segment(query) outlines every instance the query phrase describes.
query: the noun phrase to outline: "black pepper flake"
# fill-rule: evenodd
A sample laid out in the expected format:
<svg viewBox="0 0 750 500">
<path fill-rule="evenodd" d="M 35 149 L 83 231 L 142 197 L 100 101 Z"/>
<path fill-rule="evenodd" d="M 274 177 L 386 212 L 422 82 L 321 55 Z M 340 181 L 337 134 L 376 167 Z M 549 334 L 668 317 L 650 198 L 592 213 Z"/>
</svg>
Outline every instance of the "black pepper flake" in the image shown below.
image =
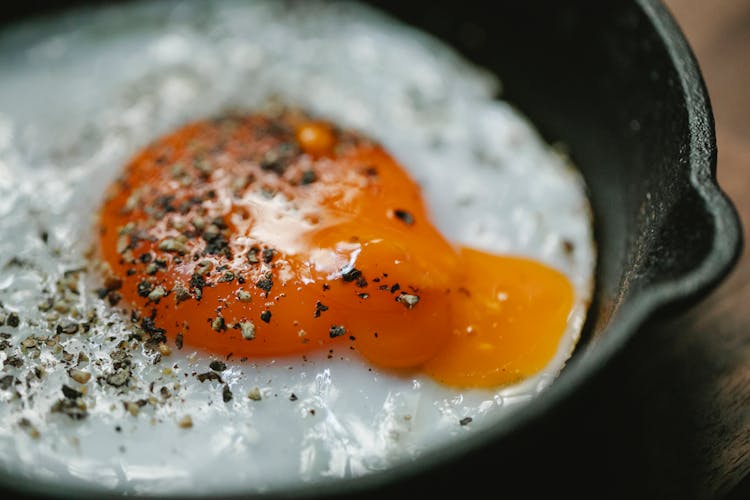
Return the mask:
<svg viewBox="0 0 750 500">
<path fill-rule="evenodd" d="M 140 255 L 139 259 L 141 263 L 147 264 L 151 262 L 153 258 L 152 254 L 147 252 L 141 255 Z"/>
<path fill-rule="evenodd" d="M 173 204 L 175 197 L 174 195 L 160 195 L 155 199 L 154 203 L 161 209 L 165 212 L 172 212 L 177 211 Z"/>
<path fill-rule="evenodd" d="M 202 234 L 202 238 L 206 241 L 205 254 L 222 254 L 231 259 L 231 252 L 229 248 L 229 243 L 224 235 L 217 231 L 210 231 L 208 229 Z M 213 226 L 219 227 L 214 223 L 208 227 L 210 228 Z"/>
<path fill-rule="evenodd" d="M 6 375 L 0 378 L 0 389 L 4 390 L 8 390 L 10 388 L 14 385 L 20 383 L 20 381 L 16 379 L 13 375 Z"/>
<path fill-rule="evenodd" d="M 295 393 L 291 393 L 289 397 L 289 400 L 293 402 L 298 400 L 298 398 Z"/>
<path fill-rule="evenodd" d="M 223 379 L 222 378 L 218 373 L 211 371 L 212 372 L 207 372 L 199 374 L 196 377 L 201 383 L 207 380 L 215 380 L 219 382 L 219 383 L 223 383 Z"/>
<path fill-rule="evenodd" d="M 293 160 L 293 156 L 297 153 L 297 149 L 293 143 L 283 143 L 267 152 L 260 162 L 260 167 L 264 170 L 273 172 L 279 175 L 282 175 Z"/>
<path fill-rule="evenodd" d="M 260 319 L 265 322 L 268 323 L 269 323 L 272 315 L 270 311 L 266 310 L 260 314 Z"/>
<path fill-rule="evenodd" d="M 397 296 L 395 300 L 403 304 L 409 309 L 411 309 L 419 302 L 420 298 L 419 296 L 411 294 L 407 294 L 402 292 L 399 296 Z"/>
<path fill-rule="evenodd" d="M 268 272 L 256 283 L 256 287 L 268 293 L 269 293 L 273 286 L 272 273 Z"/>
<path fill-rule="evenodd" d="M 276 251 L 275 249 L 271 248 L 264 248 L 262 251 L 262 259 L 264 263 L 270 263 L 273 259 L 275 255 Z"/>
<path fill-rule="evenodd" d="M 108 385 L 115 387 L 120 387 L 125 385 L 128 383 L 131 374 L 129 369 L 125 368 L 120 368 L 106 376 L 105 381 Z"/>
<path fill-rule="evenodd" d="M 196 298 L 200 300 L 202 294 L 202 290 L 206 285 L 205 278 L 204 280 L 203 276 L 195 272 L 191 277 L 190 284 L 190 288 L 196 290 Z"/>
<path fill-rule="evenodd" d="M 472 422 L 474 420 L 470 417 L 465 417 L 458 421 L 461 426 L 464 426 Z"/>
<path fill-rule="evenodd" d="M 408 225 L 414 225 L 414 218 L 412 214 L 408 211 L 401 209 L 397 209 L 393 211 L 394 216 L 399 219 L 403 222 Z"/>
<path fill-rule="evenodd" d="M 258 254 L 261 250 L 257 247 L 255 246 L 250 248 L 248 252 L 247 257 L 248 263 L 253 264 L 259 263 Z"/>
<path fill-rule="evenodd" d="M 342 273 L 342 278 L 344 282 L 351 282 L 359 279 L 362 275 L 361 271 L 355 268 L 352 268 Z"/>
<path fill-rule="evenodd" d="M 390 293 L 393 293 L 399 290 L 400 290 L 400 285 L 397 283 L 390 287 Z"/>
<path fill-rule="evenodd" d="M 232 282 L 235 278 L 235 274 L 231 271 L 225 271 L 222 275 L 218 280 L 218 282 Z"/>
<path fill-rule="evenodd" d="M 107 298 L 110 305 L 110 306 L 114 307 L 115 306 L 119 303 L 122 298 L 121 294 L 118 293 L 118 292 L 112 291 L 108 293 Z"/>
<path fill-rule="evenodd" d="M 6 321 L 7 321 L 8 326 L 13 327 L 18 327 L 20 323 L 20 320 L 18 314 L 14 312 L 13 312 L 11 313 L 10 313 Z"/>
<path fill-rule="evenodd" d="M 122 280 L 118 278 L 110 277 L 104 281 L 104 287 L 96 291 L 98 296 L 103 299 L 104 297 L 113 292 L 120 289 L 122 286 Z"/>
<path fill-rule="evenodd" d="M 369 298 L 369 294 L 367 293 L 360 293 L 359 292 L 358 297 L 362 299 L 366 299 Z"/>
<path fill-rule="evenodd" d="M 137 286 L 137 292 L 139 296 L 144 297 L 148 297 L 151 292 L 153 288 L 153 284 L 145 280 L 141 280 Z"/>
<path fill-rule="evenodd" d="M 5 364 L 12 367 L 17 368 L 18 368 L 22 367 L 24 363 L 23 359 L 17 356 L 10 356 L 5 360 Z"/>
<path fill-rule="evenodd" d="M 233 394 L 228 385 L 225 384 L 222 391 L 222 398 L 224 403 L 226 403 L 230 402 L 233 398 Z"/>
<path fill-rule="evenodd" d="M 79 329 L 79 324 L 71 322 L 63 325 L 58 325 L 56 328 L 56 333 L 61 334 L 59 333 L 69 334 L 71 335 L 77 333 Z"/>
<path fill-rule="evenodd" d="M 227 365 L 223 362 L 219 360 L 215 360 L 210 363 L 209 367 L 213 370 L 217 372 L 221 372 L 226 370 L 227 369 Z"/>
<path fill-rule="evenodd" d="M 201 273 L 194 273 L 190 278 L 190 288 L 194 288 L 198 290 L 202 290 L 206 285 L 206 280 Z"/>
<path fill-rule="evenodd" d="M 62 386 L 62 392 L 65 397 L 65 398 L 73 400 L 77 399 L 81 397 L 82 397 L 83 393 L 68 386 L 64 384 Z"/>
<path fill-rule="evenodd" d="M 144 332 L 149 335 L 147 342 L 148 345 L 157 346 L 162 343 L 166 343 L 166 330 L 155 326 L 154 319 L 156 310 L 154 309 L 151 317 L 143 318 L 140 325 Z"/>
<path fill-rule="evenodd" d="M 175 293 L 175 300 L 177 304 L 178 304 L 191 298 L 191 296 L 188 290 L 184 288 L 183 284 L 178 284 L 173 290 Z M 202 295 L 202 290 L 201 293 Z"/>
<path fill-rule="evenodd" d="M 332 325 L 329 330 L 329 336 L 330 338 L 334 338 L 339 337 L 345 334 L 346 334 L 346 330 L 344 326 L 340 325 Z"/>
<path fill-rule="evenodd" d="M 315 309 L 314 316 L 316 318 L 320 317 L 321 313 L 326 311 L 330 308 L 319 301 L 317 301 L 315 305 Z"/>
<path fill-rule="evenodd" d="M 75 420 L 81 420 L 87 417 L 89 415 L 84 407 L 80 406 L 76 400 L 66 399 L 60 399 L 53 404 L 50 411 L 53 413 L 62 413 Z"/>
<path fill-rule="evenodd" d="M 210 320 L 211 322 L 211 327 L 214 331 L 219 332 L 226 331 L 227 327 L 224 318 L 220 316 L 218 316 L 212 320 Z"/>
<path fill-rule="evenodd" d="M 111 359 L 115 368 L 118 368 L 122 366 L 127 366 L 131 364 L 131 361 L 128 352 L 120 349 L 117 349 L 108 354 Z"/>
<path fill-rule="evenodd" d="M 316 181 L 317 180 L 317 176 L 315 172 L 311 170 L 308 170 L 303 172 L 300 183 L 303 185 L 308 185 Z"/>
<path fill-rule="evenodd" d="M 360 288 L 364 288 L 367 287 L 368 283 L 366 279 L 363 277 L 361 277 L 357 279 L 356 286 Z"/>
<path fill-rule="evenodd" d="M 178 349 L 182 349 L 183 347 L 183 333 L 179 333 L 176 335 L 175 342 L 176 346 Z"/>
</svg>

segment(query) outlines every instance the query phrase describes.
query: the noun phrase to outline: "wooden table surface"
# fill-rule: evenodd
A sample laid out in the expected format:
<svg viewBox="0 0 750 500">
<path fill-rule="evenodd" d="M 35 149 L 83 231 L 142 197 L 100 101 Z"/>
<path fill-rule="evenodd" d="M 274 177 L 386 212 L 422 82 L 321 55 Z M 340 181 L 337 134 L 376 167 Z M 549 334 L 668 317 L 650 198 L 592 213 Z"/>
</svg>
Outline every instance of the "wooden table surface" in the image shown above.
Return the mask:
<svg viewBox="0 0 750 500">
<path fill-rule="evenodd" d="M 631 425 L 645 430 L 658 428 L 658 432 L 630 433 L 645 436 L 635 445 L 642 451 L 635 456 L 645 486 L 656 497 L 713 499 L 717 498 L 750 499 L 750 255 L 744 249 L 739 263 L 726 280 L 702 302 L 677 317 L 648 326 L 634 348 L 645 354 L 636 370 L 619 382 L 627 402 L 639 401 L 644 410 L 630 413 Z M 749 235 L 750 207 L 750 0 L 665 0 L 695 53 L 707 84 L 716 122 L 719 182 L 737 208 L 743 223 L 744 234 Z"/>
</svg>

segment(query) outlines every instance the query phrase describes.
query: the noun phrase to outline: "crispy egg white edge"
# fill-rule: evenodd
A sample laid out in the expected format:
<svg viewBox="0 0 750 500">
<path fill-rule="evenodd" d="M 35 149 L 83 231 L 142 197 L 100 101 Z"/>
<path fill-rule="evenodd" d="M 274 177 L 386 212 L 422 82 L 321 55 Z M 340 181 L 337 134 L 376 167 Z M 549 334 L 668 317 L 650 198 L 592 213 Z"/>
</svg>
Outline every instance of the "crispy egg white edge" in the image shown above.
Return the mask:
<svg viewBox="0 0 750 500">
<path fill-rule="evenodd" d="M 6 311 L 17 311 L 23 322 L 17 329 L 3 327 L 15 343 L 30 335 L 46 335 L 44 316 L 36 307 L 66 270 L 82 267 L 100 194 L 132 153 L 153 138 L 184 122 L 234 108 L 253 109 L 274 97 L 301 106 L 378 138 L 420 182 L 439 228 L 452 239 L 491 251 L 533 256 L 566 272 L 576 288 L 576 304 L 558 354 L 545 371 L 518 385 L 494 391 L 447 389 L 425 377 L 401 378 L 369 368 L 349 352 L 279 360 L 229 364 L 222 376 L 235 397 L 225 404 L 217 382 L 200 383 L 190 374 L 208 371 L 209 357 L 177 350 L 157 366 L 141 349 L 132 354 L 139 389 L 124 391 L 88 382 L 88 419 L 74 422 L 64 415 L 48 413 L 63 383 L 77 387 L 53 352 L 43 347 L 36 362 L 45 366 L 44 379 L 20 385 L 21 400 L 11 401 L 6 391 L 0 411 L 0 464 L 19 477 L 138 493 L 213 493 L 247 490 L 265 491 L 303 482 L 360 475 L 390 467 L 490 425 L 532 398 L 555 378 L 576 343 L 591 295 L 595 258 L 590 211 L 582 179 L 565 157 L 543 142 L 526 119 L 508 104 L 492 98 L 500 83 L 491 75 L 462 61 L 450 48 L 365 7 L 349 4 L 320 5 L 307 3 L 286 11 L 281 3 L 214 2 L 210 4 L 163 2 L 110 7 L 94 13 L 76 10 L 59 18 L 27 23 L 0 34 L 0 292 Z M 73 309 L 96 311 L 100 323 L 87 335 L 72 335 L 63 342 L 68 353 L 87 352 L 91 361 L 83 367 L 100 376 L 111 369 L 110 349 L 128 333 L 125 322 L 95 297 L 93 278 L 83 275 Z M 135 418 L 127 413 L 122 402 L 149 396 L 148 381 L 158 387 L 180 385 L 165 404 L 144 407 Z M 16 423 L 26 417 L 41 435 L 34 439 Z M 2 368 L 24 378 L 34 364 L 29 360 L 23 368 Z M 190 414 L 194 427 L 183 430 L 176 422 Z M 251 401 L 246 394 L 257 386 L 263 400 Z M 576 245 L 569 255 L 562 247 L 566 239 Z M 38 236 L 44 230 L 50 234 L 46 245 Z M 467 426 L 457 423 L 466 416 L 474 419 Z"/>
</svg>

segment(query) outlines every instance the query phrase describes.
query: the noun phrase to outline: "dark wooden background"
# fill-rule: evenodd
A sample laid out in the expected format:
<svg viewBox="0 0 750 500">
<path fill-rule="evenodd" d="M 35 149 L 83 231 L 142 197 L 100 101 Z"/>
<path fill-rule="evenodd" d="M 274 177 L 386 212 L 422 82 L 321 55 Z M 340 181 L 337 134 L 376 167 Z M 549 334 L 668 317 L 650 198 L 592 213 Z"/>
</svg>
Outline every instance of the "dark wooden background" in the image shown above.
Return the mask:
<svg viewBox="0 0 750 500">
<path fill-rule="evenodd" d="M 634 413 L 633 426 L 644 431 L 632 433 L 641 452 L 633 457 L 642 462 L 638 466 L 648 490 L 669 497 L 712 499 L 717 498 L 750 499 L 750 255 L 744 250 L 738 265 L 726 280 L 708 297 L 696 306 L 675 318 L 650 325 L 639 338 L 636 348 L 642 356 L 638 365 L 620 384 L 628 401 L 640 401 L 645 410 Z M 665 0 L 693 49 L 706 81 L 716 120 L 719 183 L 732 199 L 743 221 L 744 234 L 749 235 L 750 207 L 750 0 Z"/>
</svg>

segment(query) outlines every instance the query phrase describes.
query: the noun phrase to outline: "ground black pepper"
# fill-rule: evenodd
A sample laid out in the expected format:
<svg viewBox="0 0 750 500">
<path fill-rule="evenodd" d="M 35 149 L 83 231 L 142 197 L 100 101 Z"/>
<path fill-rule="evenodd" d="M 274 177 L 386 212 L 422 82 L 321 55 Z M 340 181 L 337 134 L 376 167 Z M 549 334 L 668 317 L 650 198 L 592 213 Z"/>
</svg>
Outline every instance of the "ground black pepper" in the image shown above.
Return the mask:
<svg viewBox="0 0 750 500">
<path fill-rule="evenodd" d="M 329 334 L 330 338 L 334 338 L 339 337 L 345 334 L 346 330 L 344 326 L 340 325 L 332 325 L 329 330 Z"/>
</svg>

